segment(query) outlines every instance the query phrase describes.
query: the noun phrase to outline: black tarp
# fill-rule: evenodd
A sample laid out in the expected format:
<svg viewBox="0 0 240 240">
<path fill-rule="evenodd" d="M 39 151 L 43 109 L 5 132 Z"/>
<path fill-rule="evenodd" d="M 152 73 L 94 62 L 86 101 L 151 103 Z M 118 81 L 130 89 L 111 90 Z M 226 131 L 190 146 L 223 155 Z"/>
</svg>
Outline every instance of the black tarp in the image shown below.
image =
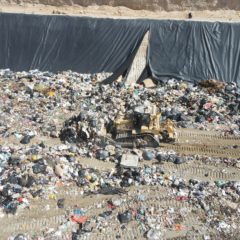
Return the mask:
<svg viewBox="0 0 240 240">
<path fill-rule="evenodd" d="M 35 69 L 54 72 L 68 70 L 84 73 L 113 72 L 115 78 L 108 79 L 108 83 L 128 69 L 141 41 L 146 32 L 150 29 L 147 72 L 152 75 L 154 79 L 159 80 L 167 78 L 177 78 L 189 81 L 196 81 L 214 78 L 226 82 L 236 82 L 240 85 L 240 23 L 234 23 L 179 21 L 155 20 L 104 19 L 85 17 L 55 16 L 16 14 L 0 13 L 0 68 L 9 68 L 16 71 Z"/>
<path fill-rule="evenodd" d="M 236 82 L 240 83 L 240 23 L 205 22 L 183 21 L 162 21 L 151 24 L 150 33 L 149 56 L 149 64 L 152 74 L 155 79 L 174 78 L 172 77 L 191 81 L 196 81 L 210 79 L 212 78 L 226 82 Z"/>
<path fill-rule="evenodd" d="M 82 73 L 115 72 L 121 66 L 128 62 L 129 57 L 134 53 L 149 26 L 135 20 L 129 21 L 122 20 L 102 19 L 83 17 L 55 16 L 25 15 L 27 14 L 6 14 L 2 13 L 0 17 L 0 68 L 9 68 L 15 71 L 34 69 L 38 69 L 44 71 L 46 70 L 54 72 L 66 70 L 76 71 Z"/>
</svg>

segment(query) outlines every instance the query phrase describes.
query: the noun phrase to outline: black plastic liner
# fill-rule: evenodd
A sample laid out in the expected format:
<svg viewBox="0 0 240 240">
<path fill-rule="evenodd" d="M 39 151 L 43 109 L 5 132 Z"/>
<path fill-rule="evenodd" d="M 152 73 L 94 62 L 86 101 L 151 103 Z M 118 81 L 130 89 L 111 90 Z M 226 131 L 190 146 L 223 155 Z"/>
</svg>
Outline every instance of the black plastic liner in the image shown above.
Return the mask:
<svg viewBox="0 0 240 240">
<path fill-rule="evenodd" d="M 54 72 L 69 70 L 84 73 L 113 72 L 114 76 L 105 82 L 110 83 L 130 67 L 136 52 L 146 32 L 150 31 L 148 58 L 148 71 L 154 79 L 159 80 L 170 78 L 177 78 L 193 82 L 212 78 L 226 82 L 234 82 L 240 84 L 240 23 L 220 23 L 185 21 L 147 20 L 140 19 L 136 20 L 102 19 L 86 17 L 55 16 L 35 15 L 0 13 L 0 68 L 9 68 L 14 71 L 36 69 Z"/>
<path fill-rule="evenodd" d="M 158 21 L 151 25 L 150 31 L 149 58 L 149 65 L 154 79 L 177 78 L 192 81 L 206 80 L 214 78 L 215 79 L 226 82 L 238 82 L 240 85 L 240 24 L 238 23 L 203 22 L 183 21 Z"/>
<path fill-rule="evenodd" d="M 0 68 L 9 68 L 16 71 L 35 69 L 54 72 L 66 70 L 70 70 L 82 73 L 114 72 L 134 53 L 135 49 L 139 44 L 148 28 L 148 25 L 134 20 L 130 21 L 123 20 L 101 19 L 83 17 L 55 16 L 25 15 L 23 14 L 0 14 Z"/>
</svg>

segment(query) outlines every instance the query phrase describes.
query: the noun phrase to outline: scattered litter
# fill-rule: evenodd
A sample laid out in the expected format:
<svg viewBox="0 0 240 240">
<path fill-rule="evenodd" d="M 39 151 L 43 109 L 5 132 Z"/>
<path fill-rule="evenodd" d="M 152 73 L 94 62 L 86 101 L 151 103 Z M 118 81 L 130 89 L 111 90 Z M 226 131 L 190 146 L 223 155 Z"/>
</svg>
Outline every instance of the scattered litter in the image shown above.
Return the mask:
<svg viewBox="0 0 240 240">
<path fill-rule="evenodd" d="M 36 70 L 28 72 L 13 72 L 9 70 L 0 70 L 0 77 L 0 191 L 0 220 L 7 218 L 20 216 L 24 213 L 34 211 L 34 204 L 38 201 L 47 202 L 42 208 L 43 213 L 53 212 L 64 213 L 60 220 L 56 219 L 58 226 L 53 228 L 47 224 L 38 231 L 39 239 L 63 239 L 64 233 L 71 232 L 70 240 L 88 237 L 97 238 L 98 234 L 107 234 L 116 230 L 116 238 L 128 231 L 141 229 L 141 234 L 148 239 L 164 239 L 167 232 L 183 233 L 193 228 L 186 215 L 196 216 L 201 223 L 197 232 L 204 234 L 200 239 L 234 239 L 239 219 L 239 206 L 240 182 L 223 179 L 225 175 L 232 176 L 228 171 L 212 174 L 215 178 L 211 181 L 183 178 L 177 175 L 177 170 L 185 174 L 187 164 L 194 160 L 206 164 L 225 164 L 227 171 L 231 167 L 239 168 L 239 159 L 201 156 L 197 154 L 180 154 L 163 146 L 179 147 L 178 138 L 174 130 L 188 128 L 202 130 L 210 135 L 211 130 L 215 130 L 222 136 L 237 139 L 240 135 L 240 91 L 234 84 L 223 84 L 215 80 L 208 80 L 196 85 L 172 79 L 155 85 L 150 79 L 144 80 L 144 85 L 138 84 L 129 87 L 119 80 L 110 85 L 98 84 L 111 73 L 92 74 L 80 74 L 69 71 L 56 74 Z M 11 235 L 11 240 L 37 239 L 36 233 L 20 232 Z M 75 199 L 86 201 L 90 207 L 73 207 L 70 202 Z M 90 161 L 96 161 L 107 166 L 103 171 Z M 210 177 L 211 171 L 210 167 L 201 175 L 204 179 Z M 232 146 L 223 146 L 238 151 L 239 144 Z M 87 198 L 96 200 L 97 204 L 93 206 Z M 121 123 L 121 133 L 118 132 L 117 123 Z M 68 192 L 73 187 L 77 188 L 76 192 Z M 199 139 L 194 139 L 193 146 Z M 149 148 L 148 143 L 153 143 Z M 59 190 L 64 189 L 64 194 Z"/>
</svg>

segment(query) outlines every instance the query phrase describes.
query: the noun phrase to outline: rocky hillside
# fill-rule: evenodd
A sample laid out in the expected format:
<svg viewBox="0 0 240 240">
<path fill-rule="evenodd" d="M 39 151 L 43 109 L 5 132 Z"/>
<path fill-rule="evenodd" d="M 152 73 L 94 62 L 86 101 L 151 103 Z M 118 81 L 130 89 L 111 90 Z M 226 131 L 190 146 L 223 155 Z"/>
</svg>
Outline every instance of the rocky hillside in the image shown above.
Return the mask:
<svg viewBox="0 0 240 240">
<path fill-rule="evenodd" d="M 74 5 L 84 6 L 85 7 L 93 5 L 106 5 L 115 7 L 119 6 L 123 6 L 131 9 L 138 10 L 149 10 L 154 11 L 161 10 L 170 11 L 193 10 L 216 10 L 225 9 L 236 10 L 240 10 L 240 0 L 1 0 L 1 3 L 18 4 L 30 3 L 31 4 L 38 4 L 38 3 L 42 4 L 55 6 Z"/>
</svg>

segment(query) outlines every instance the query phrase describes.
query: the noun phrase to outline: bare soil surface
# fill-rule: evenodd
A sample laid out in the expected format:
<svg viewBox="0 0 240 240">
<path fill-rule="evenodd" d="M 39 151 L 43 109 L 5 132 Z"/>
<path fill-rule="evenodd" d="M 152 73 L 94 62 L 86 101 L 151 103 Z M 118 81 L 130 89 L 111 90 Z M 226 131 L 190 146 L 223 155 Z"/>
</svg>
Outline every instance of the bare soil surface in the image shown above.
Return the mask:
<svg viewBox="0 0 240 240">
<path fill-rule="evenodd" d="M 7 239 L 8 236 L 21 232 L 30 233 L 40 233 L 43 229 L 56 227 L 66 220 L 66 209 L 72 210 L 75 205 L 88 209 L 88 216 L 90 217 L 100 213 L 106 211 L 107 201 L 113 198 L 113 195 L 94 195 L 86 196 L 82 195 L 81 189 L 71 184 L 65 185 L 60 182 L 56 188 L 54 199 L 31 199 L 30 209 L 19 211 L 17 215 L 0 218 L 0 224 L 1 228 L 0 235 L 0 239 Z M 135 208 L 139 202 L 133 202 L 138 191 L 143 191 L 147 199 L 142 204 L 147 207 L 151 206 L 158 209 L 174 208 L 176 212 L 181 209 L 189 209 L 183 225 L 186 227 L 178 231 L 170 229 L 165 233 L 166 239 L 185 239 L 188 235 L 197 239 L 201 239 L 203 233 L 207 232 L 203 225 L 204 214 L 201 209 L 197 209 L 192 205 L 186 201 L 178 201 L 171 196 L 171 189 L 163 186 L 141 186 L 133 187 L 128 190 L 127 194 L 120 197 L 126 199 L 127 202 L 113 211 L 122 212 L 128 209 L 130 205 Z M 238 155 L 235 156 L 235 151 L 231 148 L 225 150 L 219 154 L 221 147 L 226 146 L 240 146 L 240 138 L 234 137 L 221 136 L 216 132 L 210 132 L 191 129 L 177 129 L 178 137 L 177 145 L 169 144 L 166 148 L 175 150 L 180 153 L 193 155 L 197 154 L 209 157 L 213 156 L 240 157 L 239 147 L 236 151 Z M 179 165 L 167 162 L 160 165 L 167 177 L 173 175 L 181 178 L 185 180 L 194 179 L 213 182 L 214 181 L 240 181 L 240 173 L 239 168 L 220 163 L 209 162 L 205 163 L 197 160 L 193 160 Z M 138 226 L 131 222 L 133 230 L 129 230 L 118 232 L 120 228 L 112 229 L 108 232 L 92 234 L 90 239 L 106 239 L 115 239 L 116 234 L 121 234 L 122 239 L 143 239 L 143 230 Z M 79 161 L 84 167 L 95 168 L 102 171 L 114 169 L 115 163 L 100 161 L 96 159 L 83 158 L 79 158 Z M 49 146 L 61 143 L 58 139 L 43 137 L 39 139 Z M 65 209 L 57 209 L 56 200 L 60 198 L 65 198 Z M 140 166 L 147 165 L 159 165 L 157 161 L 149 162 L 140 162 Z M 71 239 L 71 233 L 66 232 L 63 239 Z M 13 142 L 12 138 L 6 141 Z M 197 232 L 200 228 L 201 232 Z M 179 145 L 179 148 L 174 147 Z"/>
<path fill-rule="evenodd" d="M 27 3 L 36 4 L 40 4 L 56 6 L 73 6 L 73 5 L 86 7 L 90 6 L 103 6 L 105 5 L 113 7 L 117 7 L 121 6 L 126 7 L 130 9 L 137 10 L 149 10 L 153 11 L 160 10 L 170 11 L 179 10 L 189 10 L 187 9 L 196 10 L 214 10 L 225 9 L 240 10 L 239 0 L 233 0 L 229 1 L 223 0 L 2 0 L 1 2 L 9 4 L 23 4 Z"/>
<path fill-rule="evenodd" d="M 82 16 L 100 17 L 107 18 L 139 18 L 162 19 L 188 19 L 188 12 L 192 12 L 193 18 L 192 20 L 203 21 L 240 21 L 240 3 L 236 0 L 236 4 L 231 7 L 224 7 L 224 3 L 221 7 L 209 7 L 209 2 L 215 2 L 213 1 L 194 1 L 198 3 L 200 2 L 202 7 L 198 7 L 199 4 L 192 5 L 182 4 L 186 1 L 177 1 L 181 3 L 171 5 L 167 8 L 162 5 L 158 5 L 152 9 L 149 7 L 136 4 L 134 5 L 139 6 L 136 11 L 130 4 L 113 4 L 109 5 L 99 4 L 100 5 L 94 4 L 89 5 L 87 4 L 74 4 L 76 1 L 71 4 L 67 4 L 71 1 L 55 1 L 9 1 L 0 1 L 0 12 L 10 12 L 32 14 L 50 14 Z M 135 1 L 125 1 L 126 3 L 130 3 Z M 155 6 L 153 5 L 149 4 L 149 6 Z M 226 2 L 232 2 L 231 0 Z"/>
</svg>

